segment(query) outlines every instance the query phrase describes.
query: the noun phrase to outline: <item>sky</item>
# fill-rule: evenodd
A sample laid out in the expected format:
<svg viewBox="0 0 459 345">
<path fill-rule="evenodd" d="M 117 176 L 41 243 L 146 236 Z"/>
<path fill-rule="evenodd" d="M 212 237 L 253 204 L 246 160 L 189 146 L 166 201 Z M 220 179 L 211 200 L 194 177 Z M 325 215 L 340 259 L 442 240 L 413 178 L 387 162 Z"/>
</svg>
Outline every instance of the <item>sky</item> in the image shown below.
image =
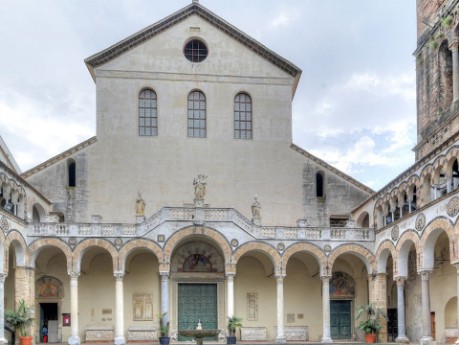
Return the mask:
<svg viewBox="0 0 459 345">
<path fill-rule="evenodd" d="M 303 73 L 293 101 L 293 143 L 299 146 L 377 191 L 415 162 L 412 149 L 416 144 L 416 115 L 415 60 L 412 54 L 416 47 L 416 0 L 199 0 L 201 4 L 261 43 L 302 69 Z M 84 63 L 84 59 L 112 45 L 190 4 L 192 0 L 0 0 L 0 133 L 23 172 L 95 135 L 95 85 Z"/>
</svg>

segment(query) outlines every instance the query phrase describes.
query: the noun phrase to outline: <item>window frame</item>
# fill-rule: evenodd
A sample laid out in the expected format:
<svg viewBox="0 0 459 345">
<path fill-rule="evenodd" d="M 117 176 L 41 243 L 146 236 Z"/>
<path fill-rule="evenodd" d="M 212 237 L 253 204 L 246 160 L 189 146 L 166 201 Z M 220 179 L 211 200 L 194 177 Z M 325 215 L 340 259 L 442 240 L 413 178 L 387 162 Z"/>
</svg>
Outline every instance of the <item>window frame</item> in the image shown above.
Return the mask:
<svg viewBox="0 0 459 345">
<path fill-rule="evenodd" d="M 192 138 L 207 138 L 207 99 L 205 94 L 200 90 L 192 90 L 187 97 L 187 137 Z M 198 95 L 198 99 L 194 98 Z M 196 109 L 196 105 L 198 106 Z"/>
<path fill-rule="evenodd" d="M 157 93 L 151 88 L 143 88 L 138 94 L 138 135 L 141 137 L 151 137 L 158 136 L 158 100 Z M 146 98 L 147 92 L 154 97 L 149 98 L 147 96 Z M 148 106 L 146 102 L 151 102 Z"/>
<path fill-rule="evenodd" d="M 233 105 L 233 121 L 234 139 L 251 140 L 253 139 L 253 102 L 252 98 L 248 92 L 243 91 L 236 94 L 234 98 Z M 246 97 L 244 101 L 239 100 L 242 96 Z"/>
</svg>

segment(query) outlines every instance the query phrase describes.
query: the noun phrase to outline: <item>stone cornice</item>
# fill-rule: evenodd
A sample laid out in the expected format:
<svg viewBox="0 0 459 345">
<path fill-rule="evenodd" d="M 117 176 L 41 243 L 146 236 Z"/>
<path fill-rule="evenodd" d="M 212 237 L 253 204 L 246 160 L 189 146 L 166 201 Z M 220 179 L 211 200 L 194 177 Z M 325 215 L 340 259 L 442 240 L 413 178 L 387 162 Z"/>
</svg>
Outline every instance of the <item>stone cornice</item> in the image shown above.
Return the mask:
<svg viewBox="0 0 459 345">
<path fill-rule="evenodd" d="M 35 167 L 21 174 L 21 178 L 25 179 L 37 173 L 69 156 L 97 142 L 97 138 L 95 136 L 91 138 L 55 156 Z"/>
<path fill-rule="evenodd" d="M 94 69 L 129 51 L 162 32 L 179 23 L 186 19 L 192 15 L 196 15 L 259 55 L 290 75 L 295 78 L 294 91 L 302 71 L 296 66 L 287 60 L 283 58 L 221 18 L 198 3 L 193 3 L 188 6 L 132 35 L 108 48 L 85 59 L 85 62 L 92 76 L 95 79 Z"/>
<path fill-rule="evenodd" d="M 346 174 L 335 168 L 321 159 L 315 156 L 298 146 L 292 143 L 290 147 L 294 150 L 306 157 L 318 164 L 349 182 L 368 193 L 373 194 L 375 193 L 375 191 L 363 184 Z"/>
</svg>

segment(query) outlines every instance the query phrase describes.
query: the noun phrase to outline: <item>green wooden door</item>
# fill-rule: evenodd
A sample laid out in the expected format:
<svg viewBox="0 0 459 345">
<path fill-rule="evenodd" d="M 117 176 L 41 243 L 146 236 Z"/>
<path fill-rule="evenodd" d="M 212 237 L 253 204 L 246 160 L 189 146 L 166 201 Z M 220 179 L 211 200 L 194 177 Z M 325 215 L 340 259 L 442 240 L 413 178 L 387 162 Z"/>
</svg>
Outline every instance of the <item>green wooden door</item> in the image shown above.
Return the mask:
<svg viewBox="0 0 459 345">
<path fill-rule="evenodd" d="M 330 316 L 331 332 L 331 336 L 333 340 L 338 339 L 351 339 L 351 301 L 347 300 L 331 300 L 330 303 Z"/>
<path fill-rule="evenodd" d="M 201 322 L 203 329 L 217 329 L 217 284 L 178 284 L 178 330 L 195 329 L 199 319 Z M 179 340 L 191 340 L 190 338 L 179 336 Z M 205 338 L 205 340 L 216 340 L 216 337 L 211 337 L 209 338 Z"/>
</svg>

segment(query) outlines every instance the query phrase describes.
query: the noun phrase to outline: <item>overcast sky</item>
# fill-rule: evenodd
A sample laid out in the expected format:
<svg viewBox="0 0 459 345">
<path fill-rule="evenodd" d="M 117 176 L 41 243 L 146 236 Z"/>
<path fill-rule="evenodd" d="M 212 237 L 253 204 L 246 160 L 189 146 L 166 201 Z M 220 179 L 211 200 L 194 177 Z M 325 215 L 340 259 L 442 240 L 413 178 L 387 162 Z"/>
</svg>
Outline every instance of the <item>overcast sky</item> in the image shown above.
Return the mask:
<svg viewBox="0 0 459 345">
<path fill-rule="evenodd" d="M 201 4 L 302 69 L 303 73 L 293 104 L 293 142 L 375 189 L 379 189 L 414 162 L 413 148 L 416 142 L 415 60 L 412 54 L 416 46 L 415 0 L 200 0 Z M 0 0 L 0 134 L 6 142 L 20 167 L 24 171 L 95 135 L 95 86 L 83 60 L 189 4 L 192 0 Z"/>
</svg>

